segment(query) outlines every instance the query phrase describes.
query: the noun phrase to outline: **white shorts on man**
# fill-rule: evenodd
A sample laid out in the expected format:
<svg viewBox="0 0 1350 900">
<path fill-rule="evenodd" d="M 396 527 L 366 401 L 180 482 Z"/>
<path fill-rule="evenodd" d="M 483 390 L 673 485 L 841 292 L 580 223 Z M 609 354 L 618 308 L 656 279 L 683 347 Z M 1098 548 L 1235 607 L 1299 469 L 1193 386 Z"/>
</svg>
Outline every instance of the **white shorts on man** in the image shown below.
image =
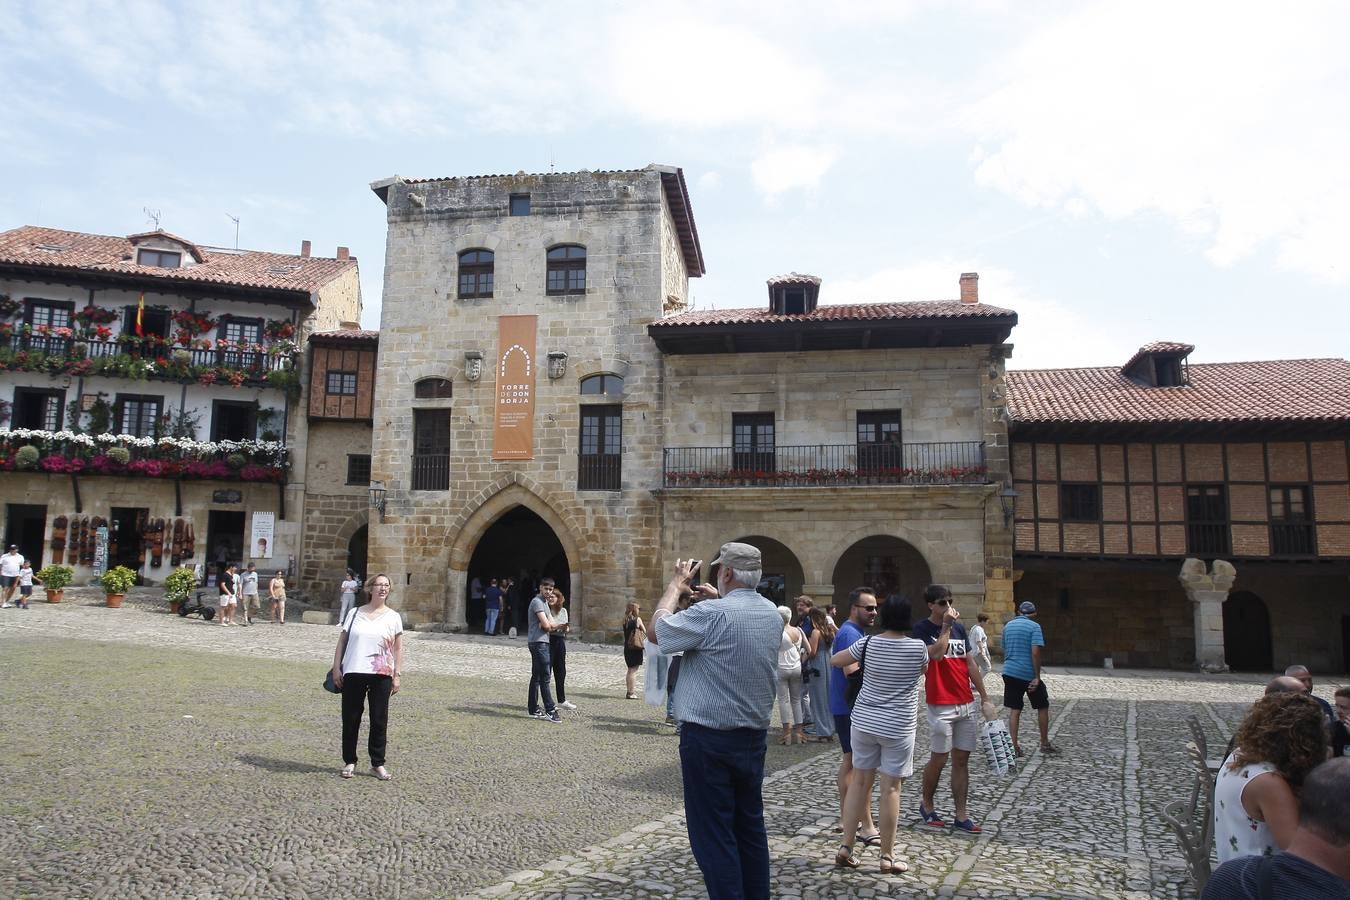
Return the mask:
<svg viewBox="0 0 1350 900">
<path fill-rule="evenodd" d="M 972 752 L 976 749 L 978 734 L 977 704 L 972 702 L 967 704 L 947 705 L 926 705 L 927 720 L 930 732 L 930 747 L 933 753 L 947 753 L 954 749 Z"/>
</svg>

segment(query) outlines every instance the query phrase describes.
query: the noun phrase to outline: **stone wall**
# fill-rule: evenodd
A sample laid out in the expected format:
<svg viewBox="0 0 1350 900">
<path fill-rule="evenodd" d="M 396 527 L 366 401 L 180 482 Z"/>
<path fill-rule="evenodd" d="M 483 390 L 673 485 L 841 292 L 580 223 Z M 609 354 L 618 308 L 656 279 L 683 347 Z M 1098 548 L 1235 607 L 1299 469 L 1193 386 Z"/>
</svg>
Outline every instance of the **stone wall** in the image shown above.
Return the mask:
<svg viewBox="0 0 1350 900">
<path fill-rule="evenodd" d="M 469 178 L 394 185 L 388 190 L 388 233 L 376 397 L 372 476 L 388 485 L 387 521 L 372 525 L 370 557 L 401 585 L 403 605 L 419 618 L 463 626 L 466 568 L 479 539 L 494 520 L 520 504 L 548 521 L 565 549 L 572 574 L 572 618 L 586 635 L 612 630 L 632 592 L 653 589 L 658 579 L 659 515 L 650 492 L 660 479 L 661 439 L 656 420 L 660 365 L 644 326 L 660 315 L 665 294 L 674 290 L 662 270 L 662 221 L 666 214 L 659 172 L 647 171 Z M 552 381 L 541 371 L 536 375 L 534 459 L 494 462 L 492 454 L 498 315 L 538 315 L 537 356 L 560 350 L 570 355 L 564 377 Z M 601 371 L 624 377 L 622 396 L 610 399 L 623 404 L 622 490 L 577 491 L 581 378 Z M 413 410 L 451 409 L 451 483 L 449 491 L 411 491 L 411 462 Z M 560 242 L 584 245 L 587 251 L 587 291 L 582 296 L 553 297 L 545 294 L 546 251 Z M 487 299 L 457 299 L 457 253 L 475 247 L 494 251 L 495 295 Z M 452 380 L 454 400 L 414 400 L 412 383 L 427 376 Z M 479 383 L 464 378 L 465 351 L 482 351 L 486 364 Z M 507 216 L 508 196 L 514 193 L 531 194 L 530 216 Z"/>
<path fill-rule="evenodd" d="M 347 566 L 348 545 L 353 535 L 369 522 L 369 483 L 346 484 L 348 454 L 369 454 L 371 450 L 371 427 L 368 423 L 316 421 L 309 425 L 310 442 L 304 481 L 306 489 L 303 536 L 303 555 L 299 570 L 299 586 L 320 604 L 334 596 Z"/>
</svg>

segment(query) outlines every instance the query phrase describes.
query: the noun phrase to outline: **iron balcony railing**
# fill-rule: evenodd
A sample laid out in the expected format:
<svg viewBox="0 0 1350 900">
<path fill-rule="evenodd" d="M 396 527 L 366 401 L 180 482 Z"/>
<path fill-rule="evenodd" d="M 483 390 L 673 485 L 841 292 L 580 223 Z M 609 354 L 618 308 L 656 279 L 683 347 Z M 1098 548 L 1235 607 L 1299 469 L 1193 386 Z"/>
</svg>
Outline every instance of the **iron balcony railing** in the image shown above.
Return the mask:
<svg viewBox="0 0 1350 900">
<path fill-rule="evenodd" d="M 1188 551 L 1193 554 L 1206 557 L 1225 556 L 1231 554 L 1231 530 L 1228 522 L 1192 522 L 1187 524 Z"/>
<path fill-rule="evenodd" d="M 448 452 L 438 453 L 412 454 L 412 490 L 448 490 L 450 481 L 450 456 Z"/>
<path fill-rule="evenodd" d="M 617 491 L 621 489 L 621 456 L 617 454 L 583 454 L 578 456 L 578 490 L 594 490 Z"/>
<path fill-rule="evenodd" d="M 1312 556 L 1316 554 L 1316 545 L 1313 526 L 1310 522 L 1292 521 L 1278 521 L 1271 524 L 1271 553 L 1276 556 Z"/>
<path fill-rule="evenodd" d="M 166 364 L 163 371 L 150 372 L 150 377 L 180 379 L 188 367 L 203 368 L 223 367 L 244 372 L 251 379 L 263 379 L 271 371 L 294 368 L 295 353 L 272 353 L 238 349 L 208 349 L 181 347 L 150 339 L 101 340 L 92 338 L 64 337 L 35 334 L 10 334 L 4 345 L 13 352 L 41 353 L 48 357 L 62 357 L 70 361 L 85 359 L 93 360 L 128 355 L 151 361 L 163 359 Z"/>
<path fill-rule="evenodd" d="M 939 442 L 935 443 L 819 445 L 781 446 L 768 448 L 704 447 L 664 448 L 663 487 L 810 486 L 893 484 L 982 484 L 988 481 L 983 442 Z"/>
</svg>

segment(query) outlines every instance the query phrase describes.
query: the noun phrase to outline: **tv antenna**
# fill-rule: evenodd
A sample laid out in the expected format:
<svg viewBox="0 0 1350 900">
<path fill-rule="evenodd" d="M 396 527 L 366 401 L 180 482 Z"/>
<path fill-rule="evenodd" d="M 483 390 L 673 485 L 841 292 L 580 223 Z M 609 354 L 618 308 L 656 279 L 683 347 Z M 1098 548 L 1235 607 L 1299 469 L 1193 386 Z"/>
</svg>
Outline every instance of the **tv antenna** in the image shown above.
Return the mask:
<svg viewBox="0 0 1350 900">
<path fill-rule="evenodd" d="M 240 218 L 226 212 L 227 217 L 233 221 L 235 228 L 235 238 L 234 249 L 239 250 L 239 234 Z"/>
<path fill-rule="evenodd" d="M 148 207 L 143 207 L 143 211 L 146 215 L 150 223 L 153 224 L 155 230 L 160 230 L 161 210 L 157 209 L 152 209 Z"/>
</svg>

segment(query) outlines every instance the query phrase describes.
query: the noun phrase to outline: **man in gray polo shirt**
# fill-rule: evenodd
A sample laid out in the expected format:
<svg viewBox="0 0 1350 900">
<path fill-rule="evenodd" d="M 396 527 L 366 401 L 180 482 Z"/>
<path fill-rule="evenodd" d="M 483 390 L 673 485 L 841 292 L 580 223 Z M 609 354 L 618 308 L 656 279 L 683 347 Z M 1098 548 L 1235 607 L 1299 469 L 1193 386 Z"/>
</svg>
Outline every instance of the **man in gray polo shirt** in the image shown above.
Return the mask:
<svg viewBox="0 0 1350 900">
<path fill-rule="evenodd" d="M 716 582 L 721 598 L 708 599 L 675 613 L 680 593 L 688 589 L 699 564 L 697 560 L 677 561 L 675 575 L 667 586 L 653 618 L 652 630 L 663 653 L 684 652 L 675 700 L 676 719 L 682 723 L 680 750 L 688 833 L 692 852 L 700 867 L 710 898 L 769 898 L 769 847 L 763 813 L 762 786 L 768 729 L 776 693 L 776 665 L 783 624 L 774 604 L 754 591 L 762 576 L 761 552 L 752 545 L 726 542 L 712 565 L 721 565 Z"/>
<path fill-rule="evenodd" d="M 529 716 L 560 724 L 562 719 L 556 708 L 552 695 L 550 683 L 552 678 L 549 635 L 554 626 L 548 604 L 548 600 L 554 588 L 554 580 L 545 577 L 540 583 L 539 592 L 530 603 L 528 610 L 528 646 L 531 657 L 531 677 L 527 705 Z M 543 710 L 538 704 L 542 694 Z"/>
</svg>

